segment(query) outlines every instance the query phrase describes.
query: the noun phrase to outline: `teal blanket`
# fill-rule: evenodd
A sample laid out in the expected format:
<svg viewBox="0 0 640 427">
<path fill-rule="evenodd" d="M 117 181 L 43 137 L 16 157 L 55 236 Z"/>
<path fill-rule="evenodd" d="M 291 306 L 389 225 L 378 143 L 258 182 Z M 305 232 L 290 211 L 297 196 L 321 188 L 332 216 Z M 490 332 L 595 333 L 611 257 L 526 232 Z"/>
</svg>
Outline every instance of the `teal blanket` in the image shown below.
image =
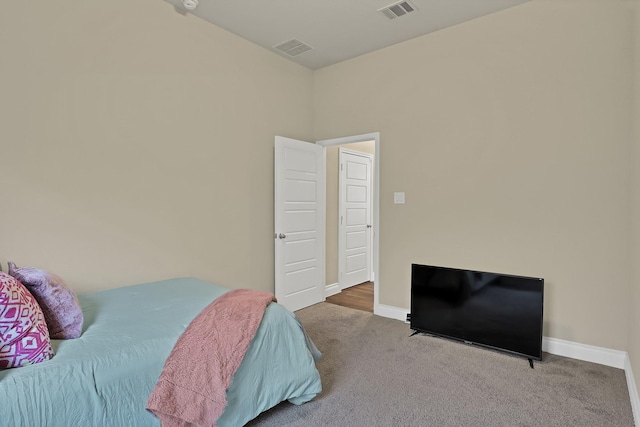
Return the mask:
<svg viewBox="0 0 640 427">
<path fill-rule="evenodd" d="M 82 336 L 76 340 L 52 341 L 56 355 L 49 361 L 30 366 L 0 371 L 0 424 L 9 426 L 115 426 L 159 426 L 159 421 L 145 409 L 146 401 L 176 340 L 196 315 L 213 300 L 228 290 L 194 278 L 182 278 L 78 295 L 85 321 Z M 310 400 L 321 391 L 321 381 L 314 363 L 320 354 L 307 336 L 295 315 L 278 304 L 270 304 L 255 336 L 227 392 L 227 406 L 217 426 L 242 426 L 262 412 L 285 400 L 300 404 Z"/>
</svg>

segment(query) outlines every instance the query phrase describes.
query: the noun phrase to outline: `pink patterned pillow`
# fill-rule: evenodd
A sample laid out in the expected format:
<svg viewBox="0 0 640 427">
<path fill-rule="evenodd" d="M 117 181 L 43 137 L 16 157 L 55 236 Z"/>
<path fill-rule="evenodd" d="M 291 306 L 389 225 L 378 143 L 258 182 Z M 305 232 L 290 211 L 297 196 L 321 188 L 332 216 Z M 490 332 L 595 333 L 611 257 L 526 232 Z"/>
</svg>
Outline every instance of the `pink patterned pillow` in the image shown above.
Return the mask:
<svg viewBox="0 0 640 427">
<path fill-rule="evenodd" d="M 76 296 L 67 286 L 63 279 L 56 275 L 43 270 L 29 267 L 17 267 L 14 263 L 8 262 L 9 274 L 22 283 L 35 298 L 43 311 L 51 339 L 72 339 L 81 336 L 83 321 L 83 313 Z"/>
<path fill-rule="evenodd" d="M 50 342 L 49 334 L 43 313 L 35 299 L 23 285 L 14 278 L 0 271 L 0 369 L 14 368 L 42 362 L 50 359 L 54 354 Z"/>
</svg>

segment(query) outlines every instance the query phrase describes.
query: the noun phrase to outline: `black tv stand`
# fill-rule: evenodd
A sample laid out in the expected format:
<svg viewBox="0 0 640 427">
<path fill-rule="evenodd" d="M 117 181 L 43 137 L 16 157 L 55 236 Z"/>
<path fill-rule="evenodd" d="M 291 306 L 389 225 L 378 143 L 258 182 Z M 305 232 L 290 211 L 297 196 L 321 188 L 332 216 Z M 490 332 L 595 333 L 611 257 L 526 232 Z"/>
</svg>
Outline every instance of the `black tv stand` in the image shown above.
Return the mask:
<svg viewBox="0 0 640 427">
<path fill-rule="evenodd" d="M 415 330 L 413 330 L 410 336 L 411 337 L 419 333 L 419 331 Z"/>
<path fill-rule="evenodd" d="M 532 370 L 533 369 L 534 369 L 533 359 L 529 358 L 528 361 L 529 359 L 529 364 Z"/>
</svg>

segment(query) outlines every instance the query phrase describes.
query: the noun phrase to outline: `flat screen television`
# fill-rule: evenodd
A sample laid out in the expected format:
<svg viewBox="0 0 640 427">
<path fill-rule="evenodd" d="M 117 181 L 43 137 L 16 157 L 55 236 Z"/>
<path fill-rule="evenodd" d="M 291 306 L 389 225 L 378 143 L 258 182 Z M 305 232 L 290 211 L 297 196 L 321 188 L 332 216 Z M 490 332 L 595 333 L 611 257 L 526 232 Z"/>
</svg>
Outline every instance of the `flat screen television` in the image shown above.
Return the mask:
<svg viewBox="0 0 640 427">
<path fill-rule="evenodd" d="M 412 264 L 411 279 L 411 301 L 410 326 L 414 331 L 452 339 L 510 353 L 530 359 L 541 360 L 542 356 L 543 301 L 544 279 L 426 265 Z"/>
</svg>

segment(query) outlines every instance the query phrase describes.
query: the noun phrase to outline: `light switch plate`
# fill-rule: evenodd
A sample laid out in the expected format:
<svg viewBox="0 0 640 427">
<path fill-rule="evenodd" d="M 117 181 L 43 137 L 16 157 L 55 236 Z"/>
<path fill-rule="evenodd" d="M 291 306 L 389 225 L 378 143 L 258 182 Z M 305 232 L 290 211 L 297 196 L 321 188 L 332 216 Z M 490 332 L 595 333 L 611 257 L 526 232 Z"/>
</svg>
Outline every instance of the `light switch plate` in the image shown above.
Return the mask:
<svg viewBox="0 0 640 427">
<path fill-rule="evenodd" d="M 394 192 L 394 204 L 404 204 L 405 202 L 405 193 L 403 192 Z"/>
</svg>

